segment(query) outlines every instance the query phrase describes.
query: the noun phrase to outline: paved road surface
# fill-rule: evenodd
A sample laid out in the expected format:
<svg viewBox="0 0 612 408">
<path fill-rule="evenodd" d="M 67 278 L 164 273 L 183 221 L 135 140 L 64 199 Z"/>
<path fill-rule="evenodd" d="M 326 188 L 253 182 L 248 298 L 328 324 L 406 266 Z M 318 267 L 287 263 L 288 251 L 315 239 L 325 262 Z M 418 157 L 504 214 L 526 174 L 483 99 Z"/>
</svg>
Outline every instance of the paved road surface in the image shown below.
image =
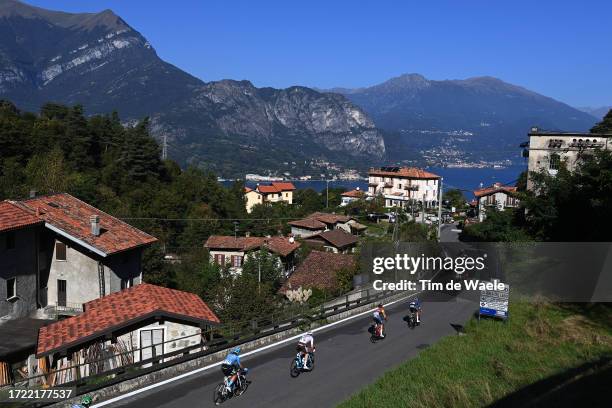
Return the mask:
<svg viewBox="0 0 612 408">
<path fill-rule="evenodd" d="M 295 355 L 295 344 L 286 344 L 246 357 L 242 363 L 250 368 L 249 379 L 253 381 L 247 392 L 241 397 L 227 401 L 221 406 L 228 407 L 300 407 L 317 408 L 332 407 L 374 380 L 386 371 L 404 361 L 416 356 L 419 351 L 431 345 L 444 336 L 456 333 L 449 323 L 463 324 L 477 308 L 477 303 L 438 293 L 423 296 L 423 324 L 411 331 L 402 319 L 406 314 L 407 302 L 396 303 L 388 308 L 389 320 L 386 326 L 388 338 L 375 344 L 370 343 L 367 331 L 371 318 L 369 314 L 316 333 L 315 342 L 317 350 L 315 371 L 300 374 L 296 379 L 289 377 L 289 366 Z M 209 370 L 157 388 L 115 403 L 111 407 L 149 408 L 156 407 L 171 408 L 212 407 L 213 388 L 223 379 L 219 366 Z"/>
<path fill-rule="evenodd" d="M 441 242 L 459 242 L 459 233 L 457 229 L 458 228 L 457 223 L 453 223 L 451 224 L 443 224 L 441 227 Z"/>
</svg>

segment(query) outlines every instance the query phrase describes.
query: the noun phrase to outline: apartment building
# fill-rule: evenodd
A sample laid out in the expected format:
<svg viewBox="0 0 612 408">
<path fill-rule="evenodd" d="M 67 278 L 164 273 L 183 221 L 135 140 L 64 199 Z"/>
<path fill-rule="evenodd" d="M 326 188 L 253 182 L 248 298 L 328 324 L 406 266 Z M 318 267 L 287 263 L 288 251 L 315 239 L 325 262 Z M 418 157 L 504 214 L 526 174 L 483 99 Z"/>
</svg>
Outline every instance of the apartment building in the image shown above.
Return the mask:
<svg viewBox="0 0 612 408">
<path fill-rule="evenodd" d="M 370 197 L 381 196 L 385 199 L 385 207 L 399 207 L 404 208 L 414 204 L 420 203 L 423 207 L 428 208 L 437 206 L 439 195 L 440 176 L 424 170 L 412 167 L 381 167 L 369 169 L 368 191 L 367 195 Z"/>
<path fill-rule="evenodd" d="M 285 202 L 289 204 L 293 204 L 293 191 L 296 190 L 295 186 L 289 182 L 273 182 L 269 184 L 258 184 L 254 190 L 245 186 L 245 191 L 246 209 L 248 213 L 252 212 L 253 207 L 258 204 L 272 203 L 277 202 Z"/>
<path fill-rule="evenodd" d="M 529 139 L 526 151 L 528 155 L 528 168 L 529 172 L 534 172 L 545 171 L 552 175 L 556 175 L 563 162 L 570 171 L 574 169 L 579 161 L 585 155 L 591 154 L 598 149 L 612 149 L 612 134 L 602 134 L 567 132 L 550 132 L 541 130 L 536 127 L 532 127 L 528 135 Z M 528 177 L 527 189 L 532 189 L 532 183 Z"/>
</svg>

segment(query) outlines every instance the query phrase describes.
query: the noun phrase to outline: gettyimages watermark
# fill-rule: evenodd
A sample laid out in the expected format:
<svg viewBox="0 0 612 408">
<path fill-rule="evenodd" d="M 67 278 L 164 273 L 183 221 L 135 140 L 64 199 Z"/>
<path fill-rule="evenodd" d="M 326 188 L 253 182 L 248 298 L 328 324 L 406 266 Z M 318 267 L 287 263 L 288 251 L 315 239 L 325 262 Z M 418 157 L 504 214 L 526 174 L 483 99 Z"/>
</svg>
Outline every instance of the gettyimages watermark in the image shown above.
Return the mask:
<svg viewBox="0 0 612 408">
<path fill-rule="evenodd" d="M 423 243 L 365 244 L 361 251 L 361 281 L 372 283 L 375 290 L 452 292 L 458 296 L 485 291 L 504 291 L 510 285 L 514 297 L 529 301 L 545 299 L 561 302 L 612 302 L 612 243 L 533 243 Z"/>
</svg>

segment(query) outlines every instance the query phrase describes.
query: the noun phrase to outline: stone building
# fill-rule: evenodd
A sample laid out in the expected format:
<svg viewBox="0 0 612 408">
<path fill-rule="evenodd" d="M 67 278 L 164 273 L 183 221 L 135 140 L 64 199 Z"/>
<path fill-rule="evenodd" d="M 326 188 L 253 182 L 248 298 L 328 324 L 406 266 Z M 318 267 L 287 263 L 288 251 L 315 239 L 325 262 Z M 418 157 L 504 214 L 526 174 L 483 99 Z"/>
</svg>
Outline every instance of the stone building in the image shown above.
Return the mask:
<svg viewBox="0 0 612 408">
<path fill-rule="evenodd" d="M 612 134 L 575 133 L 565 132 L 553 132 L 543 131 L 534 126 L 529 133 L 528 154 L 528 168 L 529 172 L 534 172 L 545 171 L 552 175 L 556 175 L 561 165 L 564 164 L 570 171 L 574 169 L 581 158 L 585 155 L 591 154 L 598 149 L 612 149 Z M 533 188 L 532 182 L 528 176 L 527 189 Z"/>
</svg>

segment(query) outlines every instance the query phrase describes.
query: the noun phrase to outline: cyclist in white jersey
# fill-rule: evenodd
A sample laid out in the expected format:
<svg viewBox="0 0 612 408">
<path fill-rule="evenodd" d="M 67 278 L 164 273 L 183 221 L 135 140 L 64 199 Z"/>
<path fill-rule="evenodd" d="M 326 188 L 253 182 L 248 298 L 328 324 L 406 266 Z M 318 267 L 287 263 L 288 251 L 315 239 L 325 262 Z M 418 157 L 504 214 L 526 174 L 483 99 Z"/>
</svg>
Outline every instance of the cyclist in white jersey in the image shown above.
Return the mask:
<svg viewBox="0 0 612 408">
<path fill-rule="evenodd" d="M 303 365 L 302 363 L 303 368 L 308 370 L 311 369 L 307 366 L 308 356 L 309 353 L 315 353 L 314 339 L 312 333 L 313 332 L 307 332 L 301 336 L 298 342 L 297 348 L 303 360 Z"/>
</svg>

